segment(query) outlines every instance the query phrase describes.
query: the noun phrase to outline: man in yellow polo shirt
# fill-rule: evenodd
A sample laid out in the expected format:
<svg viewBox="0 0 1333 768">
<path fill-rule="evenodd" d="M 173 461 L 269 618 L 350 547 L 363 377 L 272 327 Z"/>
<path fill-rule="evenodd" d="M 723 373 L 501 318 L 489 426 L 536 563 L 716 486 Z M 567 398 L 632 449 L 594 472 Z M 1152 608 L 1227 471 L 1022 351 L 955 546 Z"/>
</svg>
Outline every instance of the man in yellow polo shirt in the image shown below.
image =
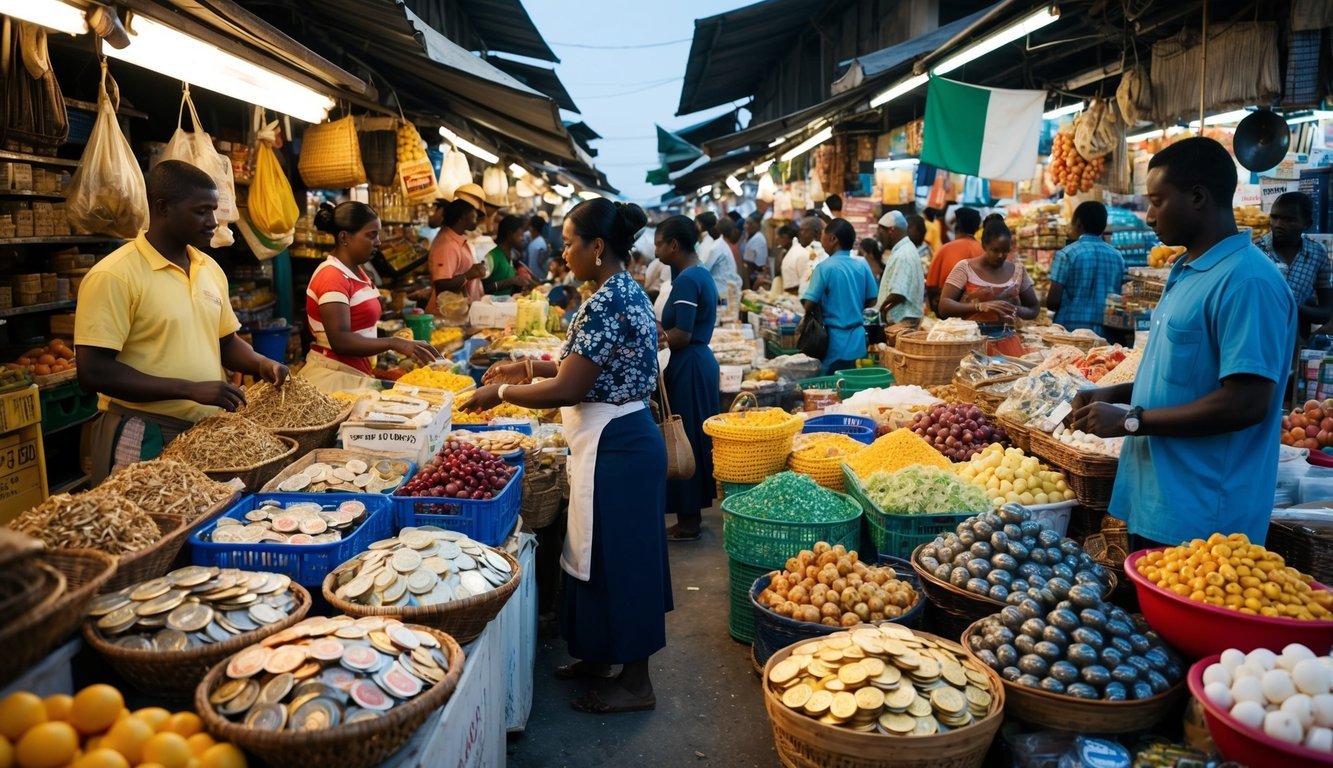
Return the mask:
<svg viewBox="0 0 1333 768">
<path fill-rule="evenodd" d="M 245 402 L 243 391 L 225 381 L 227 370 L 250 374 L 280 385 L 289 373 L 286 367 L 258 354 L 235 333 L 241 327 L 229 303 L 227 278 L 217 263 L 199 249 L 207 247 L 216 228 L 217 188 L 206 173 L 187 163 L 168 159 L 155 166 L 146 180 L 151 219 L 148 229 L 95 265 L 84 278 L 79 291 L 75 333 L 78 378 L 83 389 L 98 392 L 101 415 L 93 428 L 93 486 L 119 467 L 158 456 L 167 443 L 198 420 L 223 410 L 233 411 Z"/>
</svg>

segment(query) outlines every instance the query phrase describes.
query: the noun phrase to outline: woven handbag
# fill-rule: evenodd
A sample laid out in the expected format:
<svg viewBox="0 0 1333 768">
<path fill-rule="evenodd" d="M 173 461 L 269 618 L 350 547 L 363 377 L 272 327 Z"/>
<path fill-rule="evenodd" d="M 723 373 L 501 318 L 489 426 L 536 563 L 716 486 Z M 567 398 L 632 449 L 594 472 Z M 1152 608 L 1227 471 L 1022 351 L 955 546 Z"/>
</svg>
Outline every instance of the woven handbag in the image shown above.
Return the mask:
<svg viewBox="0 0 1333 768">
<path fill-rule="evenodd" d="M 663 378 L 659 375 L 659 388 L 663 410 L 663 418 L 660 425 L 667 450 L 667 479 L 686 480 L 694 477 L 696 470 L 695 456 L 684 428 L 682 417 L 672 413 Z"/>
<path fill-rule="evenodd" d="M 298 169 L 305 184 L 311 189 L 344 189 L 367 183 L 366 172 L 362 162 L 354 117 L 348 116 L 343 118 L 307 128 L 302 143 Z"/>
</svg>

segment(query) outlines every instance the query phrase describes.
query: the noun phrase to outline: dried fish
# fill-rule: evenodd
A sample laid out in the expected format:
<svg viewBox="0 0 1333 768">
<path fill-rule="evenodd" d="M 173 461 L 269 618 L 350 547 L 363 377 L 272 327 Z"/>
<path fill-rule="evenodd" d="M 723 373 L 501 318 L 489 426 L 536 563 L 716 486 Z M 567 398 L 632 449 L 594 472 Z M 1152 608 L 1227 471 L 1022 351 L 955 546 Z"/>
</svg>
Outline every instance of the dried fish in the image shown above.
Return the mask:
<svg viewBox="0 0 1333 768">
<path fill-rule="evenodd" d="M 204 471 L 211 471 L 256 465 L 280 456 L 288 450 L 288 446 L 266 429 L 247 418 L 233 413 L 221 413 L 202 420 L 173 440 L 162 453 L 161 458 L 184 462 Z"/>
<path fill-rule="evenodd" d="M 344 408 L 344 404 L 322 393 L 300 375 L 288 378 L 282 387 L 275 387 L 267 382 L 257 382 L 246 389 L 246 405 L 237 412 L 268 429 L 291 429 L 312 427 L 327 424 L 335 419 Z"/>
<path fill-rule="evenodd" d="M 120 555 L 140 550 L 157 542 L 162 535 L 155 521 L 134 502 L 117 494 L 94 490 L 79 494 L 59 494 L 20 515 L 10 523 L 10 527 L 39 539 L 51 548 L 94 548 L 113 555 Z"/>
<path fill-rule="evenodd" d="M 233 494 L 233 488 L 227 484 L 216 482 L 191 465 L 167 459 L 157 459 L 129 465 L 106 480 L 97 490 L 113 492 L 131 500 L 150 513 L 180 515 L 191 521 Z"/>
</svg>

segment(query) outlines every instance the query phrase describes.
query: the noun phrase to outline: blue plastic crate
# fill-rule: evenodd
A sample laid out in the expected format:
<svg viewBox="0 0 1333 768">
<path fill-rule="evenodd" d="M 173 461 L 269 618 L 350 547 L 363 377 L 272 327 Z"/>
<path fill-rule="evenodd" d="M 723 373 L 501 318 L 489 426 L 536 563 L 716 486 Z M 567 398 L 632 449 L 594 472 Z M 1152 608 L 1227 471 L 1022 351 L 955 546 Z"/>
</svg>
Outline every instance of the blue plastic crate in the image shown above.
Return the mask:
<svg viewBox="0 0 1333 768">
<path fill-rule="evenodd" d="M 859 442 L 869 445 L 874 439 L 874 429 L 858 426 L 847 426 L 831 424 L 808 424 L 802 429 L 803 433 L 836 433 L 845 435 Z"/>
<path fill-rule="evenodd" d="M 507 485 L 494 498 L 487 500 L 448 499 L 440 497 L 391 496 L 395 522 L 398 527 L 432 525 L 464 534 L 484 545 L 497 546 L 503 543 L 513 530 L 518 516 L 521 500 L 524 468 L 521 462 Z"/>
<path fill-rule="evenodd" d="M 855 426 L 867 428 L 873 433 L 877 427 L 877 423 L 873 418 L 847 414 L 824 414 L 807 419 L 806 426 L 822 426 L 826 425 L 841 426 Z"/>
<path fill-rule="evenodd" d="M 336 505 L 349 500 L 357 500 L 366 504 L 367 518 L 340 541 L 326 544 L 298 545 L 266 543 L 247 544 L 237 543 L 215 543 L 208 539 L 216 527 L 216 521 L 194 532 L 190 539 L 192 562 L 197 565 L 259 570 L 285 574 L 304 586 L 317 588 L 335 567 L 365 550 L 372 542 L 390 537 L 395 532 L 393 509 L 390 499 L 384 495 L 342 494 L 259 493 L 243 495 L 223 516 L 240 519 L 268 499 L 280 501 L 285 506 L 295 503 L 312 502 L 322 505 Z"/>
</svg>

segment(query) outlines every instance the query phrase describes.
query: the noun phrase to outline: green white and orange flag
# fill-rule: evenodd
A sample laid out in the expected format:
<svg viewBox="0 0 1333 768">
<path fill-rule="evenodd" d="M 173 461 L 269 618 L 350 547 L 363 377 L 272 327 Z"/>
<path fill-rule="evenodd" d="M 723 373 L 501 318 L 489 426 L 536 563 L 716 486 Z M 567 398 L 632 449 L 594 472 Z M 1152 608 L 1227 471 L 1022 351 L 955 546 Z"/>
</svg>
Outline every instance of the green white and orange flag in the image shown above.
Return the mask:
<svg viewBox="0 0 1333 768">
<path fill-rule="evenodd" d="M 999 89 L 976 86 L 932 76 L 928 85 L 921 162 L 953 172 L 982 178 L 1017 181 L 1033 177 L 1046 93 L 1041 91 Z"/>
</svg>

